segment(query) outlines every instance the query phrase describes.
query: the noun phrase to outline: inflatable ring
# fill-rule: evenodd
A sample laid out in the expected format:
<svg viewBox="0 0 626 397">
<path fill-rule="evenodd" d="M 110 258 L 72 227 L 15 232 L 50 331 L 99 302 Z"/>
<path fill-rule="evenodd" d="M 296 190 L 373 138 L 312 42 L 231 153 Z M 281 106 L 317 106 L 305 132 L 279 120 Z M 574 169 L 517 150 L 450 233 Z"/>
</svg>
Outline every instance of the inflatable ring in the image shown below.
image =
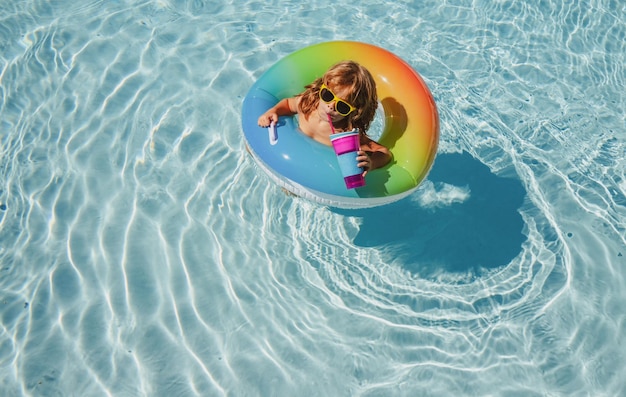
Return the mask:
<svg viewBox="0 0 626 397">
<path fill-rule="evenodd" d="M 439 136 L 439 118 L 434 100 L 424 81 L 407 63 L 388 51 L 372 45 L 358 42 L 337 41 L 322 43 L 301 49 L 279 60 L 255 82 L 244 99 L 242 109 L 242 125 L 248 149 L 258 165 L 280 186 L 293 193 L 324 205 L 342 208 L 367 208 L 394 202 L 411 194 L 426 176 L 432 165 L 436 155 Z M 389 148 L 393 155 L 392 161 L 384 167 L 369 172 L 366 176 L 366 186 L 348 190 L 341 175 L 335 154 L 331 147 L 322 144 L 299 132 L 294 117 L 281 117 L 274 130 L 262 128 L 257 125 L 258 117 L 282 99 L 302 93 L 305 86 L 324 74 L 331 66 L 343 60 L 353 60 L 365 66 L 376 80 L 378 97 L 384 114 L 384 129 L 377 141 Z"/>
</svg>

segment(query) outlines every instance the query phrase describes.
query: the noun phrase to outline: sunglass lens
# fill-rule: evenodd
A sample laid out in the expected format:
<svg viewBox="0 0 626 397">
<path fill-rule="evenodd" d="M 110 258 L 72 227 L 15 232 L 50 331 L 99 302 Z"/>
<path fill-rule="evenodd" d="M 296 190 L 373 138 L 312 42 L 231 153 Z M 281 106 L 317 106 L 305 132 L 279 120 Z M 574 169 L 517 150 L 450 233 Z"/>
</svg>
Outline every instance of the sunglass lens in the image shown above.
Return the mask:
<svg viewBox="0 0 626 397">
<path fill-rule="evenodd" d="M 332 92 L 331 92 L 325 88 L 323 88 L 320 93 L 320 98 L 321 96 L 322 100 L 328 103 L 334 100 L 334 96 Z"/>
<path fill-rule="evenodd" d="M 343 115 L 347 115 L 350 111 L 350 108 L 345 102 L 341 101 L 337 101 L 336 106 L 336 108 L 337 112 Z"/>
</svg>

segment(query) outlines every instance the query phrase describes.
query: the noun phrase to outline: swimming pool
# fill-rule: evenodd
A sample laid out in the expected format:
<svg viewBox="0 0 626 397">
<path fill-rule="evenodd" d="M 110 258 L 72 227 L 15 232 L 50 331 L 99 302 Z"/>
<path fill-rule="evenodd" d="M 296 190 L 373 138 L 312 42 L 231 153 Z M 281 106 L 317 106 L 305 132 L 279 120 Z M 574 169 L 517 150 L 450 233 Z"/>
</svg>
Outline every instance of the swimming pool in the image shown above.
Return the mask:
<svg viewBox="0 0 626 397">
<path fill-rule="evenodd" d="M 626 231 L 625 56 L 622 48 L 626 35 L 625 6 L 616 1 L 536 2 L 431 1 L 419 2 L 273 2 L 131 1 L 101 2 L 22 2 L 0 5 L 0 290 L 0 385 L 7 395 L 220 396 L 429 396 L 472 395 L 519 396 L 626 395 L 622 374 L 626 366 Z M 240 122 L 241 102 L 251 84 L 276 60 L 306 45 L 338 39 L 370 42 L 400 55 L 425 78 L 438 104 L 441 121 L 440 151 L 428 179 L 414 195 L 395 204 L 367 210 L 333 210 L 285 194 L 257 169 L 244 150 Z"/>
</svg>

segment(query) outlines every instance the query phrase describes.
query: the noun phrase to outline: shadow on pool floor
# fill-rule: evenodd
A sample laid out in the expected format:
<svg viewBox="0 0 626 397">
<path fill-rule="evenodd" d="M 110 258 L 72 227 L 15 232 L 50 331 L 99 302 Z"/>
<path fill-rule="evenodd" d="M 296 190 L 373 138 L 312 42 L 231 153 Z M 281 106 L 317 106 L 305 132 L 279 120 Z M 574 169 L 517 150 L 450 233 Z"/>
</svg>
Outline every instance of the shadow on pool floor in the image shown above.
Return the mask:
<svg viewBox="0 0 626 397">
<path fill-rule="evenodd" d="M 339 213 L 362 218 L 360 229 L 353 242 L 359 247 L 378 247 L 386 260 L 399 260 L 407 270 L 423 277 L 430 277 L 443 272 L 464 273 L 471 272 L 478 275 L 482 269 L 491 269 L 509 264 L 521 251 L 522 245 L 526 238 L 523 234 L 524 222 L 518 210 L 522 205 L 526 192 L 519 179 L 500 177 L 492 173 L 486 165 L 465 152 L 461 154 L 440 154 L 427 178 L 436 190 L 448 188 L 469 194 L 462 200 L 452 200 L 448 203 L 425 204 L 411 197 L 389 205 L 370 209 L 352 210 L 335 210 Z M 425 193 L 419 190 L 413 196 Z"/>
</svg>

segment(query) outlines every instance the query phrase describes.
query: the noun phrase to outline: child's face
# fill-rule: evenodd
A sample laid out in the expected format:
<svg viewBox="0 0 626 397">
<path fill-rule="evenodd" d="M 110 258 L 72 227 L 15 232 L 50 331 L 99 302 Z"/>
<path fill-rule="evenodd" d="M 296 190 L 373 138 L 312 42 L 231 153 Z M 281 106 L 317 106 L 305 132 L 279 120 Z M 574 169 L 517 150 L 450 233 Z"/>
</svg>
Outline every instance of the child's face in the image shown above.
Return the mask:
<svg viewBox="0 0 626 397">
<path fill-rule="evenodd" d="M 336 107 L 338 103 L 334 100 L 327 102 L 320 99 L 318 106 L 318 111 L 325 120 L 329 114 L 333 121 L 337 121 L 347 117 L 337 112 Z M 348 98 L 350 94 L 350 87 L 344 86 L 334 86 L 329 84 L 328 89 L 338 98 L 348 103 L 350 103 L 344 98 Z"/>
</svg>

